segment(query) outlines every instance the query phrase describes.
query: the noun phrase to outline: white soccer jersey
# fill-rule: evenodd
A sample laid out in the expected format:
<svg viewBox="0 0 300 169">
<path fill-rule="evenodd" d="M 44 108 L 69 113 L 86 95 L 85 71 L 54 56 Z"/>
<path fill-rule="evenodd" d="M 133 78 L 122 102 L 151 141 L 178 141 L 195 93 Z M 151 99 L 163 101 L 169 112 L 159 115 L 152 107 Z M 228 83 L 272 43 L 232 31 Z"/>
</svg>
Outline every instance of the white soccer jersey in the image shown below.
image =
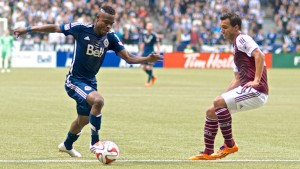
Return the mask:
<svg viewBox="0 0 300 169">
<path fill-rule="evenodd" d="M 268 96 L 268 88 L 266 68 L 265 66 L 264 68 L 262 76 L 260 83 L 257 87 L 253 88 L 248 88 L 244 90 L 243 86 L 247 83 L 254 80 L 256 70 L 255 63 L 255 58 L 251 55 L 254 50 L 258 48 L 257 44 L 249 35 L 241 34 L 237 36 L 237 37 L 233 45 L 234 49 L 234 72 L 239 72 L 240 82 L 240 86 L 227 92 L 222 95 L 230 112 L 234 112 L 241 111 L 258 108 L 259 107 L 266 103 Z"/>
</svg>

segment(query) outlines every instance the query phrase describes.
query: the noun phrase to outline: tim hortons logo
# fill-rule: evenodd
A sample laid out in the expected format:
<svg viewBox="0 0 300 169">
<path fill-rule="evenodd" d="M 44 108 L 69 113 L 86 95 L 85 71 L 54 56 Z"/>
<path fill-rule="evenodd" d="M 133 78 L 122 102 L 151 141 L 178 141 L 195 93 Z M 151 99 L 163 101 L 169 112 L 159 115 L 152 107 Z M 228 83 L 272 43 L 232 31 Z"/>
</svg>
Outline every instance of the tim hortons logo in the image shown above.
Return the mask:
<svg viewBox="0 0 300 169">
<path fill-rule="evenodd" d="M 211 53 L 208 59 L 201 59 L 201 54 L 199 53 L 194 53 L 190 54 L 184 54 L 184 56 L 186 59 L 184 66 L 184 68 L 233 68 L 233 62 L 234 56 L 231 54 L 229 57 L 221 59 L 219 53 Z"/>
</svg>

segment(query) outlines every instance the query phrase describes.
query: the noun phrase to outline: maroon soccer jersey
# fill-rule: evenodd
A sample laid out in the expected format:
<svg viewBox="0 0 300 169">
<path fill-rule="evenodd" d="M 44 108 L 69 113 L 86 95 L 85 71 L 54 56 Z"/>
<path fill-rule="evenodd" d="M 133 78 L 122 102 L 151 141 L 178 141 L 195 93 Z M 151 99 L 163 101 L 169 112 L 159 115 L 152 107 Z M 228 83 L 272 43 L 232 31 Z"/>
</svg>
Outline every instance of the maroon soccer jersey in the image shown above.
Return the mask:
<svg viewBox="0 0 300 169">
<path fill-rule="evenodd" d="M 233 43 L 234 51 L 234 60 L 235 66 L 234 71 L 239 73 L 240 77 L 241 86 L 245 85 L 248 81 L 253 81 L 255 77 L 255 59 L 251 54 L 258 46 L 256 42 L 248 35 L 244 34 L 239 34 L 236 39 L 234 45 Z M 258 87 L 255 87 L 256 90 L 262 93 L 267 94 L 268 94 L 267 71 L 265 65 L 264 68 L 261 80 Z"/>
</svg>

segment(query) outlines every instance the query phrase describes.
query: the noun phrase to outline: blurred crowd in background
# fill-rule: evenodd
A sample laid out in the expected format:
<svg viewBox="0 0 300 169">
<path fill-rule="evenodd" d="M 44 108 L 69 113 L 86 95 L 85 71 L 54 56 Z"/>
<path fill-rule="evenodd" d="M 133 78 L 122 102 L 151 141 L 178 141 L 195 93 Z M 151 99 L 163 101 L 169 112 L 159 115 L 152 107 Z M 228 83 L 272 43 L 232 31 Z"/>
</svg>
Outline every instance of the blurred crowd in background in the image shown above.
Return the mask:
<svg viewBox="0 0 300 169">
<path fill-rule="evenodd" d="M 0 18 L 8 18 L 8 28 L 11 30 L 18 27 L 25 27 L 30 25 L 53 24 L 59 24 L 71 22 L 84 22 L 93 23 L 94 19 L 101 5 L 112 5 L 116 10 L 116 21 L 113 27 L 113 30 L 125 44 L 137 45 L 146 23 L 150 21 L 154 23 L 154 29 L 163 44 L 173 45 L 173 51 L 184 51 L 185 47 L 190 47 L 194 51 L 205 51 L 214 46 L 229 46 L 228 42 L 224 40 L 220 32 L 219 19 L 220 15 L 225 11 L 238 13 L 242 18 L 242 32 L 250 35 L 262 48 L 265 52 L 300 52 L 300 8 L 298 0 L 105 0 L 6 0 L 0 2 Z M 33 33 L 25 35 L 21 40 L 21 50 L 53 50 L 53 46 L 64 44 L 73 44 L 73 40 L 71 36 L 66 37 L 62 34 L 48 34 Z"/>
<path fill-rule="evenodd" d="M 249 34 L 261 47 L 265 51 L 271 51 L 273 52 L 280 47 L 285 52 L 299 52 L 300 14 L 300 8 L 298 0 L 226 0 L 218 0 L 196 1 L 183 0 L 173 1 L 168 0 L 160 6 L 162 19 L 160 19 L 161 23 L 168 29 L 173 38 L 172 40 L 176 45 L 179 51 L 187 45 L 185 44 L 189 44 L 198 51 L 204 45 L 220 45 L 229 44 L 223 38 L 220 32 L 219 19 L 221 14 L 225 11 L 238 13 L 242 19 L 242 33 Z M 268 19 L 269 23 L 265 23 Z"/>
</svg>

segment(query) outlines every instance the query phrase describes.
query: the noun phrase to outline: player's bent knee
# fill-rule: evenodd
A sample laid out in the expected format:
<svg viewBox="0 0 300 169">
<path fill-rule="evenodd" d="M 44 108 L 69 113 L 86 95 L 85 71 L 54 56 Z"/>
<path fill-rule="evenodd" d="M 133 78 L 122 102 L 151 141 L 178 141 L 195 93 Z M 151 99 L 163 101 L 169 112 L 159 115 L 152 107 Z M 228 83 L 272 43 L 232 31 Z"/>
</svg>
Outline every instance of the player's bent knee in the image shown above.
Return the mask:
<svg viewBox="0 0 300 169">
<path fill-rule="evenodd" d="M 211 119 L 217 119 L 217 117 L 215 113 L 215 110 L 213 106 L 211 106 L 207 108 L 206 112 L 206 116 Z"/>
<path fill-rule="evenodd" d="M 214 107 L 208 107 L 206 110 L 206 114 L 211 114 L 215 112 L 214 109 Z"/>
<path fill-rule="evenodd" d="M 101 97 L 96 98 L 94 100 L 94 104 L 93 102 L 94 106 L 101 108 L 104 106 L 104 99 Z"/>
<path fill-rule="evenodd" d="M 213 106 L 214 104 L 214 109 L 217 109 L 226 107 L 226 104 L 224 99 L 222 98 L 224 97 L 218 96 L 214 99 Z"/>
</svg>

